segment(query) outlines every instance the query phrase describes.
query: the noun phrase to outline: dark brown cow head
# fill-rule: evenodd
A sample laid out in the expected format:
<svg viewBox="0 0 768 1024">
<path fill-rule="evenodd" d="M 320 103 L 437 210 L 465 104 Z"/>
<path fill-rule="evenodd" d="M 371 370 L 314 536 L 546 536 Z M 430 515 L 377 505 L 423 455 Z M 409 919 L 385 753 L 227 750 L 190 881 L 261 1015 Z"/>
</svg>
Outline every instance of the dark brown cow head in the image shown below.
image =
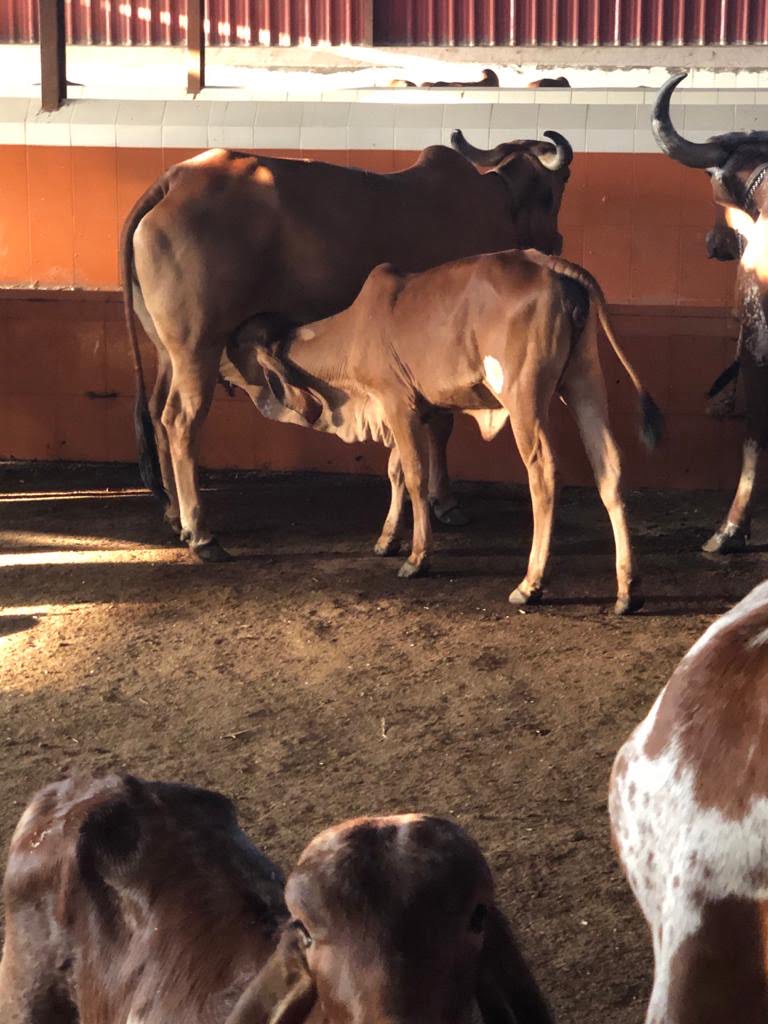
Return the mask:
<svg viewBox="0 0 768 1024">
<path fill-rule="evenodd" d="M 754 217 L 759 211 L 762 196 L 768 189 L 768 131 L 732 132 L 713 137 L 702 143 L 691 142 L 680 135 L 673 126 L 670 115 L 670 100 L 675 88 L 686 77 L 686 73 L 680 73 L 671 77 L 659 91 L 654 108 L 652 128 L 657 142 L 664 153 L 686 166 L 706 170 L 711 177 L 714 201 L 721 205 L 739 207 Z"/>
<path fill-rule="evenodd" d="M 476 844 L 456 824 L 436 818 L 406 815 L 393 817 L 357 819 L 324 831 L 308 845 L 287 883 L 286 898 L 291 918 L 277 950 L 242 998 L 227 1024 L 297 1024 L 326 1021 L 355 1024 L 465 1024 L 477 1003 L 485 1021 L 497 1024 L 545 1024 L 549 1013 L 501 915 L 494 905 L 493 883 L 488 865 Z"/>
<path fill-rule="evenodd" d="M 482 173 L 495 173 L 505 182 L 515 204 L 524 204 L 531 222 L 530 237 L 521 240 L 520 248 L 533 247 L 550 253 L 559 254 L 562 248 L 562 239 L 557 230 L 557 219 L 565 186 L 570 176 L 570 167 L 573 157 L 573 150 L 567 139 L 553 130 L 543 133 L 551 142 L 535 140 L 518 140 L 508 143 L 502 143 L 489 150 L 478 149 L 467 141 L 459 129 L 451 134 L 451 146 L 469 161 Z"/>
</svg>

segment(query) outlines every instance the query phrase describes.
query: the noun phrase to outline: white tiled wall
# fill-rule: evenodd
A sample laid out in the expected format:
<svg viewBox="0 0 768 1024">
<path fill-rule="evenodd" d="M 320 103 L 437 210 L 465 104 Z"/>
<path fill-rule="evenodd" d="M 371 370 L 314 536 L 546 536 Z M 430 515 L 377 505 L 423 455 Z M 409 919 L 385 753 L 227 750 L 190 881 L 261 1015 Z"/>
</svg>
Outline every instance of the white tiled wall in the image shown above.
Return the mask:
<svg viewBox="0 0 768 1024">
<path fill-rule="evenodd" d="M 448 143 L 452 129 L 461 128 L 474 145 L 484 148 L 516 138 L 540 137 L 549 128 L 565 134 L 577 152 L 657 152 L 649 124 L 656 91 L 644 89 L 520 90 L 433 90 L 429 92 L 372 89 L 328 94 L 324 99 L 255 101 L 251 99 L 201 99 L 180 101 L 72 100 L 56 113 L 41 113 L 38 101 L 16 98 L 0 99 L 0 144 L 160 148 L 203 148 L 216 146 L 264 149 L 378 149 L 417 150 L 431 144 Z M 692 141 L 701 141 L 714 134 L 734 130 L 768 129 L 768 89 L 682 89 L 673 99 L 673 120 Z"/>
</svg>

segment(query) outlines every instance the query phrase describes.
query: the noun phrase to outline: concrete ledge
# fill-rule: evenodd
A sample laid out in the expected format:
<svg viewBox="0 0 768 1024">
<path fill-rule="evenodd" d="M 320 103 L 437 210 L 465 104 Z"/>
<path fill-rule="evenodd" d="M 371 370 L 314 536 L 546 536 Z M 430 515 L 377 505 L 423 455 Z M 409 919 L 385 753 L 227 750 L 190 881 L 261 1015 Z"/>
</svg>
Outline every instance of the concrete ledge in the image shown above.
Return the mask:
<svg viewBox="0 0 768 1024">
<path fill-rule="evenodd" d="M 221 146 L 261 149 L 314 150 L 416 150 L 435 143 L 449 144 L 451 131 L 459 126 L 474 145 L 484 148 L 515 138 L 539 136 L 552 128 L 564 134 L 577 152 L 658 152 L 650 130 L 652 90 L 629 90 L 583 90 L 530 91 L 512 90 L 436 90 L 426 93 L 379 90 L 357 91 L 351 95 L 290 102 L 193 99 L 184 101 L 112 100 L 72 100 L 56 113 L 41 112 L 38 101 L 15 98 L 0 99 L 0 145 L 169 149 L 202 149 Z M 687 90 L 681 90 L 673 109 L 675 120 L 694 142 L 721 132 L 768 128 L 768 90 Z"/>
</svg>

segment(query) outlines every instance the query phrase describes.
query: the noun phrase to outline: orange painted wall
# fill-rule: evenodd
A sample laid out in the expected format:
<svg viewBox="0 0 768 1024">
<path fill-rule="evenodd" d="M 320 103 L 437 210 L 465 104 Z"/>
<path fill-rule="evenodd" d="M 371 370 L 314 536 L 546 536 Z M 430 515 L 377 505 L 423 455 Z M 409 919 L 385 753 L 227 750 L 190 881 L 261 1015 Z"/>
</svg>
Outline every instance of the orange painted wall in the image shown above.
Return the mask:
<svg viewBox="0 0 768 1024">
<path fill-rule="evenodd" d="M 0 457 L 127 460 L 135 458 L 130 417 L 134 387 L 120 305 L 114 292 L 118 282 L 117 247 L 120 225 L 136 198 L 164 168 L 191 155 L 192 151 L 0 146 L 0 285 L 0 330 Z M 636 486 L 731 487 L 737 475 L 740 423 L 717 423 L 704 416 L 704 395 L 712 380 L 733 357 L 735 326 L 728 314 L 733 294 L 734 267 L 706 260 L 703 239 L 715 216 L 706 175 L 681 168 L 657 154 L 577 154 L 561 213 L 566 255 L 590 269 L 601 282 L 613 309 L 616 328 L 633 362 L 667 414 L 670 440 L 655 457 L 643 452 L 636 439 L 635 404 L 624 375 L 606 348 L 604 357 L 615 430 L 624 451 L 629 484 Z M 374 472 L 384 471 L 384 454 L 373 446 L 350 446 L 307 430 L 265 423 L 243 395 L 231 399 L 219 388 L 205 433 L 204 462 L 210 466 Z M 468 479 L 521 480 L 524 476 L 507 431 L 491 445 L 482 443 L 473 423 L 461 421 L 451 448 L 454 475 Z M 591 479 L 576 431 L 563 408 L 554 410 L 564 481 L 584 484 Z M 408 166 L 416 154 L 400 152 L 289 153 L 385 171 Z M 35 287 L 96 290 L 93 294 L 16 291 Z"/>
</svg>

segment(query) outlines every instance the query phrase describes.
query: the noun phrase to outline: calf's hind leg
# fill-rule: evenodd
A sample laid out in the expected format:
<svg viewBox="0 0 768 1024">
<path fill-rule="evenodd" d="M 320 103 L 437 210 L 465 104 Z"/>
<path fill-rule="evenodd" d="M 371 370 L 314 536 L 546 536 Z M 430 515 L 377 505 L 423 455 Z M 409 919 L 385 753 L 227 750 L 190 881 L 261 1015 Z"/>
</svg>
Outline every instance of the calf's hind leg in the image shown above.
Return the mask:
<svg viewBox="0 0 768 1024">
<path fill-rule="evenodd" d="M 644 603 L 640 587 L 640 579 L 636 575 L 621 489 L 621 468 L 619 451 L 609 428 L 607 400 L 604 381 L 599 365 L 595 339 L 585 337 L 572 356 L 562 380 L 560 390 L 577 422 L 588 457 L 592 466 L 600 496 L 609 516 L 614 536 L 616 555 L 617 597 L 614 609 L 617 615 L 629 614 L 641 608 Z"/>
<path fill-rule="evenodd" d="M 519 452 L 527 472 L 533 512 L 533 534 L 528 566 L 524 579 L 509 596 L 510 603 L 517 605 L 539 603 L 543 592 L 543 580 L 549 555 L 557 485 L 555 461 L 547 433 L 548 401 L 533 401 L 517 387 L 501 397 L 509 413 L 510 423 Z"/>
</svg>

